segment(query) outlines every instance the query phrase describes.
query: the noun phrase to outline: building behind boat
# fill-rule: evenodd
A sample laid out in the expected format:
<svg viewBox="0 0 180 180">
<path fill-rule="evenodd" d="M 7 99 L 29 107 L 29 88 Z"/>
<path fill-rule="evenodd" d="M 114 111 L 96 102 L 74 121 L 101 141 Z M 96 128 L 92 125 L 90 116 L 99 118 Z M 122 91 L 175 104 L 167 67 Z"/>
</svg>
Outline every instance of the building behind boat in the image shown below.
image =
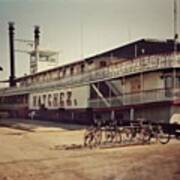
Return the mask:
<svg viewBox="0 0 180 180">
<path fill-rule="evenodd" d="M 15 78 L 16 86 L 0 89 L 0 110 L 1 114 L 5 113 L 9 118 L 26 118 L 30 112 L 35 111 L 38 119 L 47 120 L 53 120 L 66 122 L 87 124 L 92 122 L 92 114 L 97 115 L 104 119 L 115 118 L 119 120 L 134 120 L 140 118 L 155 122 L 168 122 L 173 119 L 180 118 L 180 43 L 170 40 L 141 39 L 90 57 L 65 65 L 56 67 L 46 70 L 37 68 L 42 67 L 47 58 L 51 58 L 52 62 L 57 53 L 55 52 L 38 49 L 29 52 L 31 60 L 30 66 L 31 74 Z M 35 59 L 38 53 L 39 58 Z M 176 52 L 174 49 L 176 42 Z"/>
</svg>

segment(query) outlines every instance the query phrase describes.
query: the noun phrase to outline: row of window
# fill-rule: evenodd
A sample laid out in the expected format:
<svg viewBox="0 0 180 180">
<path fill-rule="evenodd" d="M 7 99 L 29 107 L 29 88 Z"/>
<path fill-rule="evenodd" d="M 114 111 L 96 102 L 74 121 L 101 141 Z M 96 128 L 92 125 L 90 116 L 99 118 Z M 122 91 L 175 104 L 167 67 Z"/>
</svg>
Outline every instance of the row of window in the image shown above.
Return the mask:
<svg viewBox="0 0 180 180">
<path fill-rule="evenodd" d="M 28 96 L 26 95 L 21 95 L 17 96 L 12 96 L 0 97 L 0 103 L 8 104 L 12 104 L 10 103 L 15 104 L 27 104 L 28 102 Z"/>
<path fill-rule="evenodd" d="M 32 105 L 35 107 L 39 107 L 43 106 L 48 107 L 55 107 L 76 106 L 78 105 L 77 99 L 73 99 L 72 96 L 72 92 L 70 91 L 66 92 L 66 93 L 64 92 L 48 94 L 38 95 L 34 95 L 32 98 L 33 102 L 32 100 Z"/>
<path fill-rule="evenodd" d="M 26 79 L 21 81 L 20 84 L 22 86 L 26 86 L 30 84 L 40 82 L 53 80 L 57 80 L 63 78 L 67 76 L 71 76 L 76 75 L 80 73 L 84 73 L 86 71 L 86 67 L 84 63 L 82 64 L 79 65 L 81 66 L 75 66 L 65 67 L 61 69 L 51 72 L 46 72 L 42 74 L 36 76 L 30 77 L 29 77 Z M 106 61 L 100 61 L 99 63 L 99 67 L 105 67 L 106 65 Z"/>
<path fill-rule="evenodd" d="M 173 80 L 173 76 L 166 76 L 165 79 L 165 88 L 173 88 L 173 82 L 174 84 Z M 175 82 L 175 84 L 176 88 L 180 88 L 180 77 L 178 77 L 180 76 L 176 77 Z"/>
</svg>

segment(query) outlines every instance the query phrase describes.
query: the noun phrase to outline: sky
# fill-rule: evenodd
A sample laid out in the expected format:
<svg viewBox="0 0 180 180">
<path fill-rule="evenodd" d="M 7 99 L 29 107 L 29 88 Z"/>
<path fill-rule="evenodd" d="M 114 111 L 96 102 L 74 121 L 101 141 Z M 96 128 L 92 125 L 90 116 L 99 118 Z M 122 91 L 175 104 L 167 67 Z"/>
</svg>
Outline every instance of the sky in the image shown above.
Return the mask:
<svg viewBox="0 0 180 180">
<path fill-rule="evenodd" d="M 0 72 L 0 80 L 9 79 L 9 51 L 8 22 L 12 21 L 15 22 L 15 38 L 28 39 L 33 40 L 33 31 L 34 25 L 40 25 L 40 45 L 42 48 L 56 50 L 59 52 L 59 65 L 70 63 L 96 54 L 125 44 L 143 38 L 168 39 L 173 37 L 173 0 L 0 0 L 0 66 L 2 66 L 4 70 Z M 25 74 L 29 74 L 29 58 L 28 54 L 16 52 L 16 78 Z M 180 0 L 177 0 L 178 6 L 178 32 L 180 35 Z M 15 45 L 16 49 L 29 49 L 26 44 L 21 44 L 16 42 Z"/>
</svg>

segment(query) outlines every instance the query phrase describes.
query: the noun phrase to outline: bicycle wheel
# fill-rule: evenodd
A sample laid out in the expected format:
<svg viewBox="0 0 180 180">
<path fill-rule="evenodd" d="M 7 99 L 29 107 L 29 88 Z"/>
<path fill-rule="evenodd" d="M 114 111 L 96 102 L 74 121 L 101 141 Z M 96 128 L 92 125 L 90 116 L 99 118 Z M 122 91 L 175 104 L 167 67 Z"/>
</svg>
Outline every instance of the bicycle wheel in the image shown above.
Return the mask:
<svg viewBox="0 0 180 180">
<path fill-rule="evenodd" d="M 167 144 L 170 140 L 171 136 L 167 133 L 164 132 L 162 128 L 160 128 L 160 130 L 158 134 L 158 139 L 161 144 Z"/>
<path fill-rule="evenodd" d="M 141 141 L 143 144 L 150 143 L 151 138 L 151 134 L 150 130 L 146 128 L 142 128 L 140 131 L 140 134 L 139 132 L 141 139 Z"/>
<path fill-rule="evenodd" d="M 122 131 L 121 138 L 123 133 L 123 143 L 127 144 L 128 143 L 132 143 L 133 139 L 133 132 L 131 128 L 124 128 Z"/>
<path fill-rule="evenodd" d="M 110 130 L 106 130 L 108 131 L 105 131 L 105 143 L 111 143 L 112 141 L 112 132 Z"/>
<path fill-rule="evenodd" d="M 89 146 L 89 144 L 91 140 L 92 136 L 91 138 L 91 131 L 88 129 L 87 128 L 84 134 L 84 146 Z"/>
<path fill-rule="evenodd" d="M 162 144 L 167 144 L 170 140 L 170 135 L 168 134 L 160 134 L 159 137 L 159 142 Z"/>
<path fill-rule="evenodd" d="M 151 134 L 147 133 L 144 133 L 143 136 L 142 142 L 145 144 L 150 143 L 151 139 Z"/>
<path fill-rule="evenodd" d="M 106 128 L 105 131 L 105 143 L 111 143 L 113 140 L 113 135 L 114 137 L 113 132 L 111 128 Z"/>
<path fill-rule="evenodd" d="M 97 130 L 95 133 L 95 144 L 93 145 L 98 146 L 102 144 L 102 131 L 101 130 Z"/>
<path fill-rule="evenodd" d="M 86 129 L 84 136 L 84 146 L 86 146 L 90 147 L 94 146 L 95 142 L 95 129 L 93 128 L 88 128 L 90 129 Z"/>
<path fill-rule="evenodd" d="M 118 144 L 122 143 L 122 136 L 120 131 L 118 130 L 116 130 L 114 139 L 116 140 L 113 140 L 117 143 L 120 143 Z"/>
</svg>

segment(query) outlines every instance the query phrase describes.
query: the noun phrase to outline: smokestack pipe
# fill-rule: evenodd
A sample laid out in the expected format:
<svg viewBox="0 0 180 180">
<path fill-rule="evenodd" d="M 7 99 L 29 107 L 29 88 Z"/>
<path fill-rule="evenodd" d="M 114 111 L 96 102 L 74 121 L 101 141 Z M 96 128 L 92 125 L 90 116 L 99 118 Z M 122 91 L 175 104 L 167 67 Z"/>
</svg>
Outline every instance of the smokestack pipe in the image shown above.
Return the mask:
<svg viewBox="0 0 180 180">
<path fill-rule="evenodd" d="M 35 26 L 34 31 L 34 47 L 36 51 L 39 45 L 39 38 L 40 40 L 39 36 L 40 38 L 39 34 L 40 34 L 39 26 Z"/>
<path fill-rule="evenodd" d="M 10 54 L 10 72 L 9 83 L 10 87 L 16 86 L 15 75 L 15 58 L 14 43 L 14 33 L 15 27 L 14 29 L 14 24 L 13 22 L 9 22 L 9 38 Z"/>
<path fill-rule="evenodd" d="M 36 64 L 39 60 L 39 54 L 38 50 L 39 44 L 39 35 L 40 33 L 39 26 L 35 26 L 34 29 L 34 48 L 35 54 Z M 38 69 L 37 70 L 37 65 L 36 68 L 36 73 Z"/>
</svg>

